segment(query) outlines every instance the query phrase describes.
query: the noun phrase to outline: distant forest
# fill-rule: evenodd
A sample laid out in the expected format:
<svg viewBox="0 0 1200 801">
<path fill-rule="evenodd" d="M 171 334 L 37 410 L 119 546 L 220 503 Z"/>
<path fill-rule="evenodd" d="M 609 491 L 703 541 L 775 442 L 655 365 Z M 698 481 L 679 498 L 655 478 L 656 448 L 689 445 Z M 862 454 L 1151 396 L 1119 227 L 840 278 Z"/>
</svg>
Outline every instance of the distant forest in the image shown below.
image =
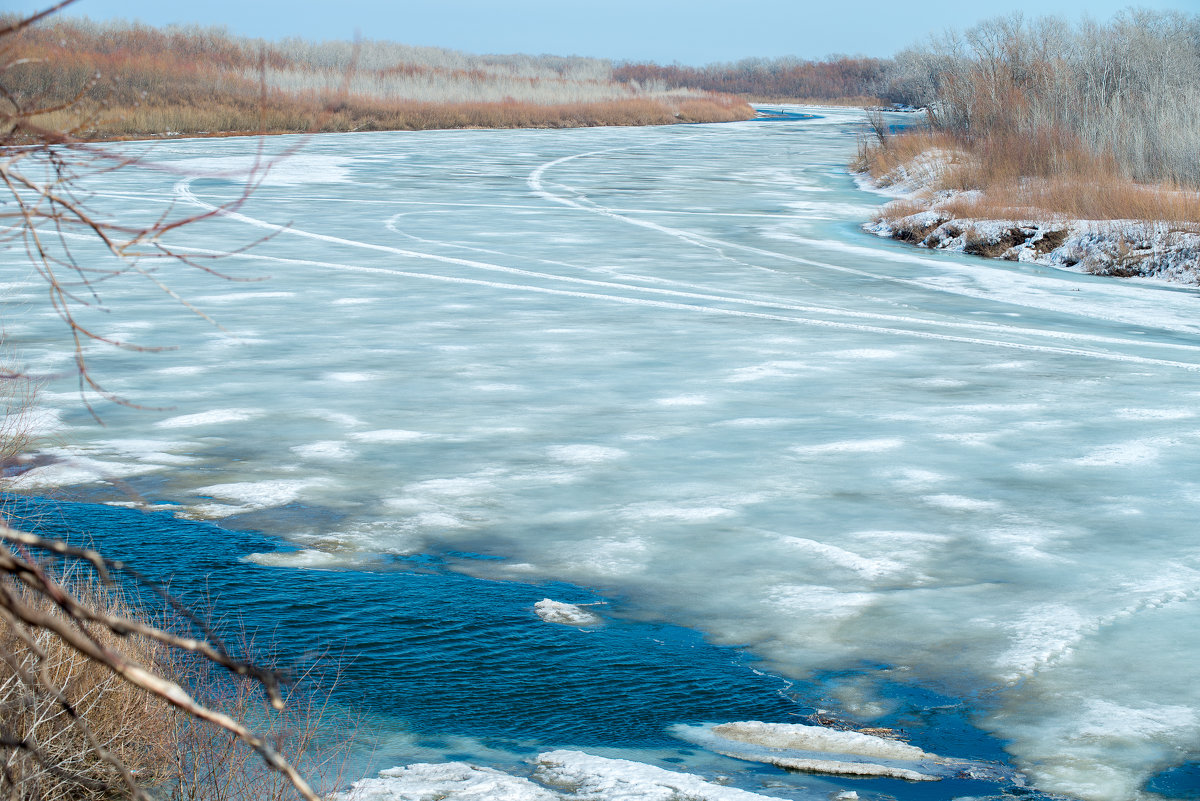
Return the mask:
<svg viewBox="0 0 1200 801">
<path fill-rule="evenodd" d="M 848 105 L 873 105 L 881 103 L 880 92 L 886 88 L 893 61 L 864 57 L 832 56 L 821 60 L 803 60 L 792 58 L 769 59 L 751 58 L 728 64 L 714 64 L 703 67 L 663 66 L 651 63 L 624 63 L 614 67 L 612 72 L 614 80 L 672 88 L 693 88 L 745 96 L 751 100 L 768 102 L 792 100 L 833 101 Z"/>
</svg>

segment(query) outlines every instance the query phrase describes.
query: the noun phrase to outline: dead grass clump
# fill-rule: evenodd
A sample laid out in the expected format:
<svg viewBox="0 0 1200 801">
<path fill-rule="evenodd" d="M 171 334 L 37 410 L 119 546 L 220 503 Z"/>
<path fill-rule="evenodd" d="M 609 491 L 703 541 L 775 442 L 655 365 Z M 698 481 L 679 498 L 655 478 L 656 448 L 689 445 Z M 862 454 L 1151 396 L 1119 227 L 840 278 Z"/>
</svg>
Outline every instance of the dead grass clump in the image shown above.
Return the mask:
<svg viewBox="0 0 1200 801">
<path fill-rule="evenodd" d="M 0 630 L 0 796 L 13 801 L 101 801 L 129 795 L 129 781 L 163 801 L 279 801 L 295 797 L 296 788 L 286 775 L 269 766 L 254 749 L 224 728 L 209 723 L 130 683 L 102 662 L 81 653 L 50 630 L 15 624 L 1 611 L 6 623 Z M 321 683 L 313 668 L 287 686 L 280 712 L 270 708 L 256 679 L 226 672 L 201 655 L 182 651 L 137 633 L 120 635 L 110 626 L 68 615 L 52 598 L 9 577 L 1 577 L 0 592 L 34 614 L 68 621 L 99 647 L 123 662 L 141 667 L 176 684 L 208 708 L 258 730 L 321 794 L 340 788 L 356 725 L 345 713 L 335 711 L 326 700 L 333 684 Z M 132 603 L 119 587 L 69 573 L 57 582 L 65 592 L 97 616 L 152 625 L 168 613 L 150 615 L 140 603 Z M 260 652 L 251 638 L 243 637 L 239 653 Z"/>
<path fill-rule="evenodd" d="M 926 208 L 933 205 L 953 218 L 1011 220 L 1159 220 L 1177 222 L 1186 230 L 1200 229 L 1200 191 L 1170 185 L 1137 183 L 1125 175 L 1110 155 L 1095 155 L 1068 133 L 1045 129 L 1026 135 L 1003 131 L 972 139 L 947 133 L 924 130 L 886 137 L 886 141 L 863 137 L 854 167 L 867 172 L 882 185 L 904 182 L 926 190 Z M 933 194 L 940 191 L 948 194 L 933 204 Z"/>
<path fill-rule="evenodd" d="M 914 179 L 923 188 L 938 190 L 959 182 L 957 173 L 965 159 L 959 143 L 953 136 L 930 130 L 919 130 L 881 137 L 874 133 L 865 134 L 859 138 L 857 157 L 851 166 L 855 171 L 868 173 L 880 186 L 889 186 Z"/>
<path fill-rule="evenodd" d="M 110 798 L 125 791 L 125 781 L 105 751 L 128 768 L 139 783 L 151 787 L 165 780 L 172 769 L 175 734 L 175 713 L 168 703 L 129 684 L 105 666 L 84 656 L 44 629 L 27 638 L 16 627 L 5 625 L 0 631 L 0 728 L 4 740 L 0 748 L 0 793 L 13 800 L 68 801 Z M 160 665 L 167 649 L 162 645 L 135 635 L 121 638 L 108 629 L 80 624 L 100 646 L 143 665 Z M 127 617 L 133 612 L 121 593 L 91 581 L 70 582 L 77 598 L 102 614 Z M 43 615 L 61 614 L 50 600 L 9 579 L 5 580 L 7 591 Z M 59 698 L 51 687 L 62 691 Z"/>
</svg>

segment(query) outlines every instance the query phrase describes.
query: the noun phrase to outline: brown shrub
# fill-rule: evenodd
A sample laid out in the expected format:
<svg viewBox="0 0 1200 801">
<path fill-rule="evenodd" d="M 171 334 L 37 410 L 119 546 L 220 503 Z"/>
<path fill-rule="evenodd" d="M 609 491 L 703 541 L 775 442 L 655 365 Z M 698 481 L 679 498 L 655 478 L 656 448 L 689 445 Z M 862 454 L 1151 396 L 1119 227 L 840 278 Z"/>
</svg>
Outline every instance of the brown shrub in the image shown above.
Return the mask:
<svg viewBox="0 0 1200 801">
<path fill-rule="evenodd" d="M 176 715 L 168 703 L 129 684 L 106 667 L 80 653 L 43 629 L 27 640 L 8 624 L 0 629 L 0 729 L 6 739 L 28 745 L 24 747 L 0 746 L 0 793 L 15 800 L 66 801 L 108 798 L 122 793 L 126 784 L 112 761 L 101 754 L 103 748 L 128 768 L 139 781 L 149 787 L 164 781 L 171 772 Z M 142 665 L 159 665 L 166 654 L 166 647 L 138 636 L 120 637 L 102 627 L 92 627 L 88 632 L 100 645 Z M 79 600 L 102 613 L 128 618 L 132 611 L 121 593 L 91 581 L 68 581 Z M 60 614 L 54 603 L 5 577 L 8 590 L 42 614 Z M 64 696 L 60 699 L 50 688 L 59 688 Z M 77 720 L 86 720 L 86 731 Z"/>
</svg>

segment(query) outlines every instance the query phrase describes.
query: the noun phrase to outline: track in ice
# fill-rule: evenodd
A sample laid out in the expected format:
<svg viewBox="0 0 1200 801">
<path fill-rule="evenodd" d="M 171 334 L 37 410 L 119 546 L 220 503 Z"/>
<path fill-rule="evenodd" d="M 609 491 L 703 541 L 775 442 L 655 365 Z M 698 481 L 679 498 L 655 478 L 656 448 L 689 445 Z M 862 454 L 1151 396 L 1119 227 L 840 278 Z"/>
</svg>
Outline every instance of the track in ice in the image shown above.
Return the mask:
<svg viewBox="0 0 1200 801">
<path fill-rule="evenodd" d="M 1014 334 L 1094 344 L 1166 348 L 1187 351 L 1200 351 L 1200 346 L 1181 343 L 1137 340 L 1093 334 L 1081 334 L 1042 328 L 1032 328 L 992 323 L 977 323 L 860 311 L 834 306 L 786 303 L 755 293 L 717 294 L 707 285 L 626 273 L 617 273 L 609 268 L 591 268 L 565 262 L 537 258 L 533 260 L 544 264 L 588 272 L 600 272 L 629 281 L 643 281 L 706 291 L 701 293 L 655 288 L 620 282 L 590 280 L 484 263 L 476 265 L 482 268 L 550 280 L 629 290 L 688 298 L 782 310 L 827 314 L 836 316 L 977 332 Z M 401 212 L 388 219 L 385 226 L 388 230 L 424 245 L 433 245 L 492 256 L 518 258 L 516 254 L 416 236 L 403 230 L 396 224 L 399 219 L 421 212 Z"/>
<path fill-rule="evenodd" d="M 546 171 L 574 160 L 601 155 L 631 148 L 613 148 L 575 154 L 551 160 L 535 168 L 526 179 L 527 184 L 534 193 L 547 200 L 579 211 L 604 217 L 660 233 L 695 246 L 724 253 L 722 249 L 732 249 L 774 259 L 875 280 L 910 286 L 920 289 L 1049 311 L 1063 311 L 1076 315 L 1113 322 L 1146 324 L 1120 313 L 1064 302 L 1052 295 L 999 297 L 992 292 L 947 284 L 932 280 L 920 280 L 887 275 L 729 241 L 632 217 L 615 209 L 595 204 L 585 198 L 575 199 L 555 194 L 548 189 L 544 178 Z M 943 270 L 947 267 L 947 262 L 907 253 L 862 247 L 839 242 L 783 235 L 774 236 L 810 246 L 892 261 L 906 262 Z M 1199 329 L 1191 323 L 1178 329 L 1195 334 Z M 1129 287 L 1122 287 L 1123 301 L 1128 303 Z M 1062 283 L 1051 279 L 1047 283 L 1058 286 Z M 1110 288 L 1106 293 L 1118 300 Z M 1114 304 L 1113 308 L 1122 309 L 1122 304 Z"/>
<path fill-rule="evenodd" d="M 613 302 L 624 304 L 782 322 L 808 326 L 891 336 L 895 335 L 980 346 L 1176 368 L 1200 372 L 1200 364 L 1104 351 L 1016 342 L 796 316 L 758 312 L 595 292 L 587 292 L 358 265 L 318 260 L 292 259 L 235 253 L 230 255 L 282 263 L 308 264 L 337 270 L 487 287 L 498 289 Z M 791 306 L 728 296 L 709 295 L 535 272 L 474 260 L 445 256 L 318 233 L 274 223 L 208 203 L 192 192 L 189 178 L 174 185 L 179 199 L 229 218 L 282 235 L 289 235 L 351 247 L 389 253 L 409 258 L 540 279 L 738 305 L 766 306 L 775 309 L 825 313 L 894 321 L 895 317 L 826 307 Z M 909 318 L 899 318 L 920 325 L 942 325 L 953 328 L 1027 334 L 1105 344 L 1124 344 L 1144 347 L 1149 344 L 1186 350 L 1197 350 L 1197 346 L 1124 340 L 1035 329 L 1017 329 Z M 222 254 L 226 252 L 193 248 L 197 252 Z"/>
</svg>

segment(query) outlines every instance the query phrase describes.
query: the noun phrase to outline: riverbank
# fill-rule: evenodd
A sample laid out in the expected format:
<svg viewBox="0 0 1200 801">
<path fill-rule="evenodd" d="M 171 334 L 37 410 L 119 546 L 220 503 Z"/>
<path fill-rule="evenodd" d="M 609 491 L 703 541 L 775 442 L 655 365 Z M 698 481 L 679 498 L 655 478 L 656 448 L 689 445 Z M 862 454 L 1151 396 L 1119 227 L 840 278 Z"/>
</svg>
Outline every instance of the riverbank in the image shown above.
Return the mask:
<svg viewBox="0 0 1200 801">
<path fill-rule="evenodd" d="M 381 41 L 345 42 L 264 41 L 236 37 L 217 29 L 187 28 L 156 29 L 124 22 L 96 23 L 85 20 L 52 18 L 12 34 L 12 59 L 0 72 L 19 112 L 13 119 L 83 141 L 390 130 L 545 128 L 661 125 L 692 122 L 724 122 L 753 118 L 754 110 L 739 96 L 694 88 L 647 85 L 617 79 L 609 61 L 576 57 L 474 54 Z M 21 125 L 16 126 L 13 140 L 20 142 Z"/>
<path fill-rule="evenodd" d="M 938 136 L 920 132 L 892 136 L 884 134 L 878 143 L 862 146 L 854 166 L 860 187 L 892 197 L 863 228 L 868 232 L 931 249 L 954 251 L 996 259 L 1038 264 L 1090 274 L 1126 278 L 1143 278 L 1195 286 L 1200 282 L 1200 193 L 1176 188 L 1142 185 L 1107 174 L 1068 175 L 1062 178 L 1020 176 L 997 185 L 980 178 L 993 165 L 981 166 L 977 156 Z"/>
</svg>

